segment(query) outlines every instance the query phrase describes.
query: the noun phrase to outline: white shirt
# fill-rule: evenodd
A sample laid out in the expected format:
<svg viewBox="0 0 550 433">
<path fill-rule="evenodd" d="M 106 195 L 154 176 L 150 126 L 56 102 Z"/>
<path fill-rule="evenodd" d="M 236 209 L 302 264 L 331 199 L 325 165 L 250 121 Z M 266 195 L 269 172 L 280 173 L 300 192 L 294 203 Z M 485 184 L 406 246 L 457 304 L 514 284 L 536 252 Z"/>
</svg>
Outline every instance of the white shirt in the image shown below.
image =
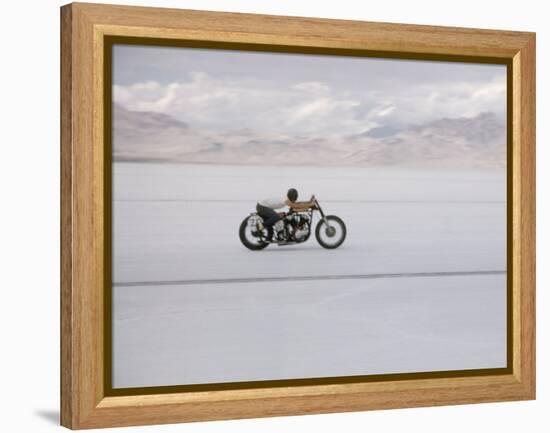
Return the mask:
<svg viewBox="0 0 550 433">
<path fill-rule="evenodd" d="M 279 209 L 284 207 L 287 206 L 286 201 L 286 199 L 272 198 L 268 198 L 260 201 L 259 202 L 260 205 L 273 209 Z"/>
</svg>

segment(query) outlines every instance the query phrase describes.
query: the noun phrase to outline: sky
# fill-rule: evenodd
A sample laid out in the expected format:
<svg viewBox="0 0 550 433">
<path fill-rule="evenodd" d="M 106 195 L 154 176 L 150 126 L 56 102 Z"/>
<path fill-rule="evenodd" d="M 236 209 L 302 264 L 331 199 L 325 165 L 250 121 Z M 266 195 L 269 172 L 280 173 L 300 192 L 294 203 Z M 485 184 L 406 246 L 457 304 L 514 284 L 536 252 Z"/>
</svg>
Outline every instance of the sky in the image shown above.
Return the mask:
<svg viewBox="0 0 550 433">
<path fill-rule="evenodd" d="M 113 101 L 132 111 L 151 111 L 166 114 L 184 122 L 192 127 L 216 133 L 249 129 L 262 133 L 280 133 L 300 137 L 313 135 L 342 136 L 372 132 L 372 136 L 385 131 L 402 130 L 413 125 L 421 125 L 445 118 L 471 118 L 486 112 L 493 112 L 504 124 L 506 108 L 506 67 L 502 65 L 331 56 L 125 45 L 115 45 L 113 49 Z"/>
</svg>

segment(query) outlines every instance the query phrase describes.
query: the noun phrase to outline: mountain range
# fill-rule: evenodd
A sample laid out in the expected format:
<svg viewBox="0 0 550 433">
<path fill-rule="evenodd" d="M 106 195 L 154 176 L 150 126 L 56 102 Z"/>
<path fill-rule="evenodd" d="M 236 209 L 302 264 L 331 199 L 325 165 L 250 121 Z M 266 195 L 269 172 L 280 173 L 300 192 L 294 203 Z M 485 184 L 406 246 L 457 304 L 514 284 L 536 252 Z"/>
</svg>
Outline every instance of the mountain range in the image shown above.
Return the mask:
<svg viewBox="0 0 550 433">
<path fill-rule="evenodd" d="M 236 129 L 219 133 L 199 129 L 163 113 L 131 111 L 116 103 L 113 108 L 113 161 L 161 161 L 222 164 L 302 165 L 387 166 L 422 167 L 491 168 L 504 167 L 506 162 L 506 125 L 492 112 L 481 113 L 474 117 L 444 118 L 420 125 L 412 125 L 399 129 L 389 126 L 377 127 L 356 135 L 322 136 L 304 136 L 273 132 L 262 132 L 249 129 Z"/>
</svg>

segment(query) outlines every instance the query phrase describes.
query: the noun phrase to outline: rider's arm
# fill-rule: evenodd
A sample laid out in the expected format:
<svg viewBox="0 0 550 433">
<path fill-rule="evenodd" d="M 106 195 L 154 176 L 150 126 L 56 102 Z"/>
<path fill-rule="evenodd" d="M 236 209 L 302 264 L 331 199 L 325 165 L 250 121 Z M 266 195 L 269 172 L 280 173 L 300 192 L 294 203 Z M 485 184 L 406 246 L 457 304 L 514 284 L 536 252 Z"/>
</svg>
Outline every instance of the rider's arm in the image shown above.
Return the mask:
<svg viewBox="0 0 550 433">
<path fill-rule="evenodd" d="M 292 202 L 288 199 L 286 202 L 288 206 L 292 209 L 296 211 L 301 211 L 306 210 L 314 206 L 315 202 L 316 201 L 312 200 L 307 202 Z"/>
</svg>

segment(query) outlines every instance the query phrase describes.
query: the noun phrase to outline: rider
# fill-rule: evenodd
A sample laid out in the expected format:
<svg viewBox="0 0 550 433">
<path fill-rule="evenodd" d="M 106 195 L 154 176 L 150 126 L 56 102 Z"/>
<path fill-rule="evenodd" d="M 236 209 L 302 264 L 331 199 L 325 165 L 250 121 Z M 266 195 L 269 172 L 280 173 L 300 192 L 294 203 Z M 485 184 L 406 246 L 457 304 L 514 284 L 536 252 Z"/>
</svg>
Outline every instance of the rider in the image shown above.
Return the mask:
<svg viewBox="0 0 550 433">
<path fill-rule="evenodd" d="M 282 214 L 276 212 L 276 209 L 280 209 L 286 206 L 290 207 L 293 211 L 303 211 L 315 206 L 315 201 L 312 197 L 312 200 L 305 202 L 297 202 L 298 192 L 295 188 L 289 188 L 286 199 L 282 198 L 271 198 L 262 200 L 258 202 L 256 208 L 257 212 L 264 220 L 264 226 L 269 227 L 273 226 L 278 221 L 282 218 Z"/>
</svg>

